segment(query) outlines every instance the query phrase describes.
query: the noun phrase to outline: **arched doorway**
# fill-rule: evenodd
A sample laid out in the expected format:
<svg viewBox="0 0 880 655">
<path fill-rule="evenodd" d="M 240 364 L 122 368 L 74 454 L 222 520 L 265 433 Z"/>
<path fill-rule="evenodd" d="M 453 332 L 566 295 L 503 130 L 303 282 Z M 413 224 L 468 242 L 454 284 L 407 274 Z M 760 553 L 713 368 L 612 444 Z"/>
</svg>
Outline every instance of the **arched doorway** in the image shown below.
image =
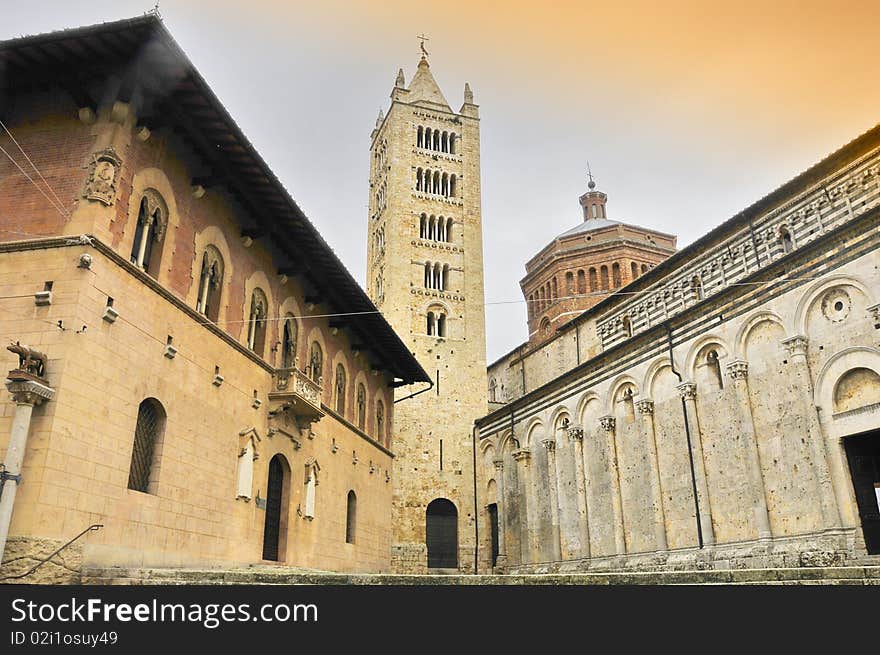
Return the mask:
<svg viewBox="0 0 880 655">
<path fill-rule="evenodd" d="M 428 568 L 458 568 L 457 517 L 457 509 L 451 501 L 441 498 L 437 498 L 428 505 L 426 513 L 426 542 L 428 554 Z"/>
<path fill-rule="evenodd" d="M 262 559 L 276 561 L 283 561 L 286 552 L 287 522 L 287 513 L 289 489 L 289 467 L 283 455 L 277 454 L 269 461 L 268 479 L 267 484 Z"/>
</svg>

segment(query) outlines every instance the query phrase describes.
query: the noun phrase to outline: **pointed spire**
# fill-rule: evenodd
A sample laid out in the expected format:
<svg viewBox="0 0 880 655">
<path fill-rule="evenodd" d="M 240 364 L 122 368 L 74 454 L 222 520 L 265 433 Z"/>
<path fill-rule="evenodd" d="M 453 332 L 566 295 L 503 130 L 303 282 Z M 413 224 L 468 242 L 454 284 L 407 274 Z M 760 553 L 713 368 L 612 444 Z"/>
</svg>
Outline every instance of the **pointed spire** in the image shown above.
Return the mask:
<svg viewBox="0 0 880 655">
<path fill-rule="evenodd" d="M 382 123 L 384 120 L 384 114 L 381 108 L 378 113 L 378 117 L 377 118 L 375 127 L 377 128 L 381 127 Z"/>
<path fill-rule="evenodd" d="M 397 75 L 395 82 L 395 88 L 405 88 L 405 82 L 404 73 L 402 68 L 400 68 Z"/>
<path fill-rule="evenodd" d="M 417 70 L 411 81 L 408 89 L 410 93 L 408 100 L 410 102 L 426 102 L 448 108 L 448 103 L 439 87 L 430 70 L 429 62 L 423 56 L 418 64 Z"/>
</svg>

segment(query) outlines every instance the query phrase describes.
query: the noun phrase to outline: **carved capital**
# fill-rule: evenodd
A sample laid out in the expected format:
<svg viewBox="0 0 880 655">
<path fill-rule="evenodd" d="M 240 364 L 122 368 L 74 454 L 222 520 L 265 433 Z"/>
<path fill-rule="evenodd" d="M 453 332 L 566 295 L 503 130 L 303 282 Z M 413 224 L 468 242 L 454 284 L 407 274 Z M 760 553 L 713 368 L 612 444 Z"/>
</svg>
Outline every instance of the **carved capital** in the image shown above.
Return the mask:
<svg viewBox="0 0 880 655">
<path fill-rule="evenodd" d="M 541 440 L 541 445 L 545 448 L 550 452 L 554 451 L 556 446 L 556 441 L 551 438 L 546 438 Z"/>
<path fill-rule="evenodd" d="M 501 471 L 503 471 L 503 460 L 501 459 L 493 459 L 493 464 L 496 470 Z"/>
<path fill-rule="evenodd" d="M 880 329 L 880 303 L 867 307 L 867 311 L 871 314 L 874 325 L 876 329 Z"/>
<path fill-rule="evenodd" d="M 513 456 L 516 461 L 526 465 L 530 462 L 531 453 L 528 448 L 521 448 L 513 452 Z"/>
<path fill-rule="evenodd" d="M 799 355 L 806 356 L 808 344 L 808 338 L 803 335 L 796 335 L 782 341 L 782 343 L 786 348 L 791 356 Z"/>
<path fill-rule="evenodd" d="M 599 421 L 602 429 L 609 432 L 615 429 L 616 422 L 615 417 L 609 415 L 607 416 L 600 417 Z"/>
<path fill-rule="evenodd" d="M 685 382 L 676 386 L 681 397 L 686 400 L 693 400 L 696 398 L 697 386 L 694 382 Z"/>
<path fill-rule="evenodd" d="M 580 441 L 584 438 L 584 433 L 583 428 L 579 427 L 571 427 L 565 430 L 567 435 L 572 441 Z"/>
<path fill-rule="evenodd" d="M 652 415 L 654 412 L 654 404 L 653 400 L 649 399 L 642 399 L 636 402 L 636 407 L 638 411 L 641 415 Z"/>
<path fill-rule="evenodd" d="M 51 400 L 54 396 L 55 390 L 46 385 L 36 381 L 19 379 L 7 378 L 5 382 L 7 389 L 12 395 L 13 401 L 19 404 L 23 404 L 38 405 L 45 400 Z"/>
<path fill-rule="evenodd" d="M 726 366 L 728 374 L 733 380 L 745 380 L 748 376 L 748 361 L 738 359 L 731 362 Z"/>
</svg>

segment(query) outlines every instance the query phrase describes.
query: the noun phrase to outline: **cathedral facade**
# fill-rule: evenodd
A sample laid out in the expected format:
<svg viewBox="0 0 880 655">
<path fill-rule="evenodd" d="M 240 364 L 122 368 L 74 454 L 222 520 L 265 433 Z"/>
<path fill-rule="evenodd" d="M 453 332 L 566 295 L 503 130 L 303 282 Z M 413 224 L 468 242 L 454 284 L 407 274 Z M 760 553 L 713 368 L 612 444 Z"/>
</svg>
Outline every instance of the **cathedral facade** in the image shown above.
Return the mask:
<svg viewBox="0 0 880 655">
<path fill-rule="evenodd" d="M 537 342 L 531 340 L 488 367 L 489 413 L 479 419 L 478 488 L 481 523 L 481 569 L 529 572 L 635 568 L 728 568 L 834 565 L 865 561 L 880 553 L 880 296 L 880 127 L 875 127 L 683 249 L 661 260 L 621 288 L 600 284 L 602 298 Z M 618 243 L 609 259 L 627 259 L 626 244 Z M 559 271 L 550 288 L 564 285 Z"/>
</svg>

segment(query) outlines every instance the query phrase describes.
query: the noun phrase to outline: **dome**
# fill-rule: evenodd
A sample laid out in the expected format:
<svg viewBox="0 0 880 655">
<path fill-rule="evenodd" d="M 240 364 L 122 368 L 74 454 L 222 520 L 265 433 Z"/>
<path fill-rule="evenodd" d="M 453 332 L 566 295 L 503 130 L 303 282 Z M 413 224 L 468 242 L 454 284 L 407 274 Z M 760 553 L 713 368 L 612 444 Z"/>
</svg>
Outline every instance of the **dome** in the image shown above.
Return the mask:
<svg viewBox="0 0 880 655">
<path fill-rule="evenodd" d="M 565 237 L 609 227 L 611 227 L 622 224 L 618 221 L 603 218 L 601 219 L 592 219 L 584 221 L 578 225 L 558 235 L 557 238 Z"/>
</svg>

